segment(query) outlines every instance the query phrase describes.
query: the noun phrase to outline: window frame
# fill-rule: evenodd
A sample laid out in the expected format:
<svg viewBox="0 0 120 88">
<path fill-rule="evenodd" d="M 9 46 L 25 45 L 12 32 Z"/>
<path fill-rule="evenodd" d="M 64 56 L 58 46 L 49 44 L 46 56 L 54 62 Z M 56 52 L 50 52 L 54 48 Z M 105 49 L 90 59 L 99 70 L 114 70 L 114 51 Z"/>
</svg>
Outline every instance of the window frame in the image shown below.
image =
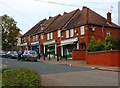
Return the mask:
<svg viewBox="0 0 120 88">
<path fill-rule="evenodd" d="M 66 30 L 66 38 L 69 38 L 69 30 Z"/>
<path fill-rule="evenodd" d="M 85 30 L 84 26 L 80 26 L 80 34 L 83 35 L 85 34 Z"/>
<path fill-rule="evenodd" d="M 74 29 L 70 29 L 70 37 L 73 37 L 74 35 Z"/>
</svg>

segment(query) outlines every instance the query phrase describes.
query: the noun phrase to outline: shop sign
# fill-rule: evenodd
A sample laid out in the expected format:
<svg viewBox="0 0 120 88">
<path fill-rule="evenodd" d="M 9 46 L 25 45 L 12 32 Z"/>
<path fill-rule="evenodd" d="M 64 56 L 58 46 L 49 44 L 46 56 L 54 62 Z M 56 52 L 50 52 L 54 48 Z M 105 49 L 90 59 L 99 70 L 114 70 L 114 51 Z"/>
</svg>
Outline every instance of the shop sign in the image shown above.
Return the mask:
<svg viewBox="0 0 120 88">
<path fill-rule="evenodd" d="M 39 41 L 35 42 L 32 42 L 31 45 L 39 45 Z"/>
<path fill-rule="evenodd" d="M 23 43 L 23 44 L 20 45 L 22 46 L 27 46 L 27 43 Z"/>
<path fill-rule="evenodd" d="M 48 41 L 42 44 L 45 45 L 54 44 L 55 42 L 55 40 L 50 40 L 52 41 Z"/>
<path fill-rule="evenodd" d="M 61 44 L 66 43 L 68 43 L 66 44 L 73 42 L 71 43 L 78 41 L 78 40 L 77 36 L 76 38 L 72 38 L 64 40 L 61 41 Z"/>
</svg>

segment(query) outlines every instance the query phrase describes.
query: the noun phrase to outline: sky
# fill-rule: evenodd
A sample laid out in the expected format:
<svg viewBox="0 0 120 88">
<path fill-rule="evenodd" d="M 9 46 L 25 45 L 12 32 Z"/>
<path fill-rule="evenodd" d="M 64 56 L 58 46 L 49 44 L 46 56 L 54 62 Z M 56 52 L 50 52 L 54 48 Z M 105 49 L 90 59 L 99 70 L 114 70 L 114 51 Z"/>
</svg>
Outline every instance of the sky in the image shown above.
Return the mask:
<svg viewBox="0 0 120 88">
<path fill-rule="evenodd" d="M 17 23 L 17 27 L 20 28 L 22 34 L 26 33 L 29 30 L 36 24 L 41 20 L 45 18 L 48 19 L 50 15 L 51 17 L 55 16 L 59 14 L 63 14 L 65 12 L 69 12 L 75 10 L 79 8 L 81 10 L 83 6 L 86 6 L 93 10 L 99 14 L 105 17 L 105 18 L 107 17 L 106 14 L 108 11 L 112 13 L 112 21 L 117 24 L 118 24 L 118 3 L 120 0 L 0 0 L 0 16 L 6 14 L 14 19 Z"/>
</svg>

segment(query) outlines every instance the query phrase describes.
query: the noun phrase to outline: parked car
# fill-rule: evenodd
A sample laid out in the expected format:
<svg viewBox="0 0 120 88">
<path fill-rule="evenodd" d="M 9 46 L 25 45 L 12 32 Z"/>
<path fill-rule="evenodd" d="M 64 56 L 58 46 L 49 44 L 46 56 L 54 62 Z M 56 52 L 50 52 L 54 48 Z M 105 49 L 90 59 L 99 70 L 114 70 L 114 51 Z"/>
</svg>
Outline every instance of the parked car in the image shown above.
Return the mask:
<svg viewBox="0 0 120 88">
<path fill-rule="evenodd" d="M 22 59 L 26 61 L 27 60 L 33 61 L 37 61 L 38 57 L 38 55 L 36 51 L 32 50 L 28 50 L 24 51 L 24 52 L 22 56 Z"/>
<path fill-rule="evenodd" d="M 5 57 L 6 56 L 6 52 L 4 51 L 0 51 L 0 57 Z"/>
<path fill-rule="evenodd" d="M 17 51 L 8 51 L 6 54 L 6 56 L 7 58 L 16 59 L 18 58 L 18 54 Z"/>
</svg>

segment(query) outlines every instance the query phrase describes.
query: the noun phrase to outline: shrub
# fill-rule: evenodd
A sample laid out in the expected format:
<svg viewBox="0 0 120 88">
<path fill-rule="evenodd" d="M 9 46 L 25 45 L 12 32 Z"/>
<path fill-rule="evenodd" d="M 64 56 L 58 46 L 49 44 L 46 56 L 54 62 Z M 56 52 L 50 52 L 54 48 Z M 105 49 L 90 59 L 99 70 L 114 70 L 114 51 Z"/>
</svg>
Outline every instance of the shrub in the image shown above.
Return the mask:
<svg viewBox="0 0 120 88">
<path fill-rule="evenodd" d="M 95 46 L 95 51 L 100 51 L 104 50 L 104 44 L 99 40 L 98 40 Z"/>
<path fill-rule="evenodd" d="M 111 35 L 107 35 L 105 38 L 105 50 L 111 50 L 113 47 L 113 40 Z"/>
<path fill-rule="evenodd" d="M 113 49 L 116 50 L 120 50 L 120 38 L 116 39 L 114 39 L 113 42 Z"/>
<path fill-rule="evenodd" d="M 40 76 L 36 73 L 37 72 L 33 70 L 28 68 L 18 68 L 20 69 L 11 70 L 7 70 L 3 71 L 2 78 L 2 88 L 14 88 L 12 87 L 19 88 L 41 88 L 41 80 Z"/>
<path fill-rule="evenodd" d="M 96 50 L 95 49 L 96 41 L 94 37 L 92 36 L 88 49 L 88 51 L 92 52 Z"/>
</svg>

